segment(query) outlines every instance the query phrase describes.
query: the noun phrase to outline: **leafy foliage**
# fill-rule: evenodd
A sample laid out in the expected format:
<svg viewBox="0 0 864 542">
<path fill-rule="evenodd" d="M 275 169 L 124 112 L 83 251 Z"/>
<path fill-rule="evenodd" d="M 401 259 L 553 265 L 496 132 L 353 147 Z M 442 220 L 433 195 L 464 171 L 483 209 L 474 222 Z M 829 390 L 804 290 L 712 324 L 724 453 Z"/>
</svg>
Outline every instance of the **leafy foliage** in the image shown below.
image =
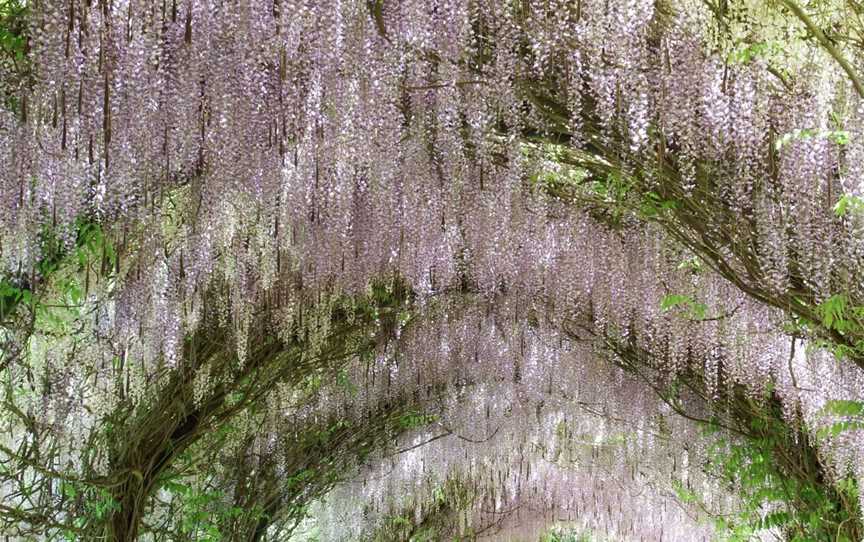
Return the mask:
<svg viewBox="0 0 864 542">
<path fill-rule="evenodd" d="M 67 2 L 0 0 L 0 528 L 22 539 L 266 540 L 287 537 L 302 523 L 358 507 L 327 498 L 352 484 L 370 488 L 362 517 L 340 517 L 345 537 L 378 517 L 382 540 L 472 539 L 507 524 L 503 505 L 532 512 L 537 535 L 563 503 L 578 511 L 591 535 L 709 538 L 708 516 L 728 538 L 742 540 L 769 530 L 791 540 L 858 540 L 862 533 L 857 477 L 860 468 L 864 309 L 861 255 L 864 95 L 859 58 L 864 31 L 858 2 L 639 1 L 287 2 Z M 392 466 L 382 477 L 418 491 L 413 501 L 382 502 L 381 466 Z M 628 510 L 610 480 L 639 487 Z M 417 483 L 429 464 L 447 466 L 434 478 Z M 689 477 L 680 480 L 671 474 L 685 456 Z M 702 423 L 718 431 L 700 438 L 692 429 Z"/>
</svg>

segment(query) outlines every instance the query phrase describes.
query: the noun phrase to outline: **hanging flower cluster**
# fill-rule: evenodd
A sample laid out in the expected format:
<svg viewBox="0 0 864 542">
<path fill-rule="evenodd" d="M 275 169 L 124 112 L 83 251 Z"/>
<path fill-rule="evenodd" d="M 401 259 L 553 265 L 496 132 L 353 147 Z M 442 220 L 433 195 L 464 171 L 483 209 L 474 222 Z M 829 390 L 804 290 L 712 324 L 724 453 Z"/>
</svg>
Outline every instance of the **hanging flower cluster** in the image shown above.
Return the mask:
<svg viewBox="0 0 864 542">
<path fill-rule="evenodd" d="M 690 452 L 649 437 L 670 407 L 741 422 L 734 399 L 779 404 L 780 420 L 809 434 L 830 430 L 813 454 L 826 481 L 864 475 L 860 433 L 832 431 L 825 405 L 864 399 L 864 171 L 864 105 L 859 74 L 864 62 L 821 28 L 855 29 L 839 6 L 818 17 L 792 0 L 774 6 L 688 0 L 564 1 L 437 0 L 97 1 L 34 2 L 19 14 L 26 43 L 14 61 L 0 61 L 0 347 L 0 370 L 9 388 L 1 452 L 17 461 L 26 476 L 0 482 L 0 494 L 16 500 L 26 477 L 55 476 L 105 487 L 119 510 L 171 517 L 162 506 L 123 499 L 156 492 L 178 450 L 206 446 L 218 426 L 247 416 L 229 448 L 241 464 L 295 479 L 298 453 L 284 420 L 324 431 L 332 419 L 401 416 L 400 408 L 426 411 L 450 436 L 388 459 L 384 441 L 409 448 L 436 434 L 389 423 L 367 426 L 377 461 L 357 471 L 380 482 L 338 487 L 334 506 L 317 509 L 335 539 L 380 528 L 385 515 L 410 508 L 420 521 L 427 497 L 454 479 L 470 488 L 471 503 L 459 509 L 461 530 L 481 527 L 512 507 L 540 531 L 561 511 L 582 527 L 624 537 L 710 537 L 657 483 Z M 637 425 L 635 441 L 598 458 L 612 427 L 611 411 Z M 734 497 L 692 469 L 718 508 L 734 508 Z M 680 405 L 664 393 L 684 380 L 699 390 Z M 51 464 L 34 466 L 26 451 L 50 441 Z M 117 427 L 138 431 L 139 450 L 118 446 Z M 47 481 L 40 489 L 60 509 L 72 498 Z M 596 402 L 610 428 L 572 413 Z M 226 468 L 219 471 L 226 494 L 246 487 Z M 110 519 L 112 536 L 134 538 L 138 528 Z M 359 436 L 333 445 L 333 458 L 366 441 Z M 338 484 L 329 478 L 304 498 L 311 501 Z M 370 508 L 366 517 L 344 518 L 360 499 Z M 673 432 L 698 438 L 696 427 L 682 422 Z M 630 516 L 612 506 L 632 497 Z M 62 511 L 46 529 L 71 523 Z M 600 441 L 580 449 L 576 434 Z M 391 499 L 406 486 L 414 500 Z"/>
</svg>

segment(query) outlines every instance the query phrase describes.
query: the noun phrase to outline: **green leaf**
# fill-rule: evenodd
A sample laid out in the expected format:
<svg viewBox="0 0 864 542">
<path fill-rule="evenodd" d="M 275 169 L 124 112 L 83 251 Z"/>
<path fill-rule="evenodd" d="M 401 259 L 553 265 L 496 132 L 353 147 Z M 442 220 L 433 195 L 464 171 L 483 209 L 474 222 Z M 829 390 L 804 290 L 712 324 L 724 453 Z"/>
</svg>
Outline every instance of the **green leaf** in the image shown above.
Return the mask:
<svg viewBox="0 0 864 542">
<path fill-rule="evenodd" d="M 817 310 L 822 318 L 822 322 L 824 326 L 830 329 L 837 329 L 841 331 L 844 323 L 844 315 L 848 302 L 848 298 L 843 294 L 838 294 L 830 297 L 818 306 Z"/>
<path fill-rule="evenodd" d="M 697 320 L 702 320 L 706 318 L 707 314 L 707 305 L 698 302 L 694 302 L 690 304 L 691 315 Z"/>
<path fill-rule="evenodd" d="M 672 482 L 675 493 L 678 500 L 684 503 L 691 503 L 695 502 L 699 499 L 696 494 L 689 490 L 678 480 L 673 480 Z"/>
<path fill-rule="evenodd" d="M 833 210 L 836 216 L 841 217 L 848 215 L 846 214 L 854 213 L 859 214 L 864 212 L 864 200 L 860 197 L 850 194 L 843 194 L 833 208 Z"/>
<path fill-rule="evenodd" d="M 409 412 L 400 416 L 398 422 L 401 429 L 412 429 L 434 423 L 438 418 L 436 415 L 424 414 L 416 412 Z"/>
<path fill-rule="evenodd" d="M 767 41 L 750 44 L 741 49 L 730 52 L 726 60 L 728 65 L 742 64 L 746 64 L 757 58 L 765 57 L 781 49 L 780 44 L 774 41 Z"/>
<path fill-rule="evenodd" d="M 785 146 L 795 141 L 801 141 L 814 138 L 825 138 L 838 145 L 845 145 L 849 143 L 849 132 L 841 130 L 820 130 L 811 128 L 809 129 L 796 129 L 783 135 L 776 140 L 774 144 L 775 150 L 779 151 Z"/>
<path fill-rule="evenodd" d="M 74 485 L 69 483 L 64 482 L 61 486 L 61 490 L 62 494 L 72 499 L 74 499 L 78 494 L 78 492 Z"/>
<path fill-rule="evenodd" d="M 864 413 L 864 402 L 848 400 L 834 400 L 832 401 L 828 401 L 823 409 L 824 412 L 840 416 L 857 416 Z"/>
<path fill-rule="evenodd" d="M 175 494 L 182 495 L 189 493 L 192 489 L 187 485 L 172 481 L 167 481 L 163 486 L 166 490 L 170 492 Z"/>
<path fill-rule="evenodd" d="M 849 133 L 845 131 L 832 131 L 834 132 L 829 132 L 828 137 L 833 142 L 838 145 L 845 145 L 849 143 Z"/>
<path fill-rule="evenodd" d="M 676 294 L 668 294 L 661 300 L 660 309 L 665 312 L 677 306 L 688 305 L 694 301 L 689 296 Z"/>
<path fill-rule="evenodd" d="M 864 429 L 864 423 L 856 421 L 840 421 L 842 422 L 837 422 L 828 427 L 820 428 L 817 432 L 817 437 L 822 438 L 831 437 L 835 437 L 847 431 Z"/>
</svg>

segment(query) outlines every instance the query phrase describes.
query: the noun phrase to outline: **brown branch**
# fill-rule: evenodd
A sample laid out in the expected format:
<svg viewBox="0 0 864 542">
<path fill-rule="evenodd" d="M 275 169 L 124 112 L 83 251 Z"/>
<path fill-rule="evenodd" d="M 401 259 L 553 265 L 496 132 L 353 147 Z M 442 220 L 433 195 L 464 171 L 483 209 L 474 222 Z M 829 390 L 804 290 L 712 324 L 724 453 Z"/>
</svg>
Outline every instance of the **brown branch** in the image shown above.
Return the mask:
<svg viewBox="0 0 864 542">
<path fill-rule="evenodd" d="M 838 64 L 846 73 L 858 93 L 859 97 L 864 98 L 864 84 L 852 65 L 827 37 L 821 29 L 795 0 L 780 0 L 784 5 L 791 10 L 796 17 L 804 24 L 826 51 Z"/>
</svg>

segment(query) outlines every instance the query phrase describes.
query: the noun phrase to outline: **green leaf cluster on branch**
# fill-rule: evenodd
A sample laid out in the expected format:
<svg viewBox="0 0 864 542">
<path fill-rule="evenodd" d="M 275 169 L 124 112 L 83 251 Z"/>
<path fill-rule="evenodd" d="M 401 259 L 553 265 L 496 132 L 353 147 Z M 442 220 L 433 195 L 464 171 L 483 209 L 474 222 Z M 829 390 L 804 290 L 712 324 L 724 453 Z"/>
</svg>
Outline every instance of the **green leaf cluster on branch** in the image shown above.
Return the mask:
<svg viewBox="0 0 864 542">
<path fill-rule="evenodd" d="M 0 528 L 14 536 L 43 539 L 284 539 L 313 516 L 342 511 L 330 498 L 361 478 L 390 461 L 397 481 L 414 475 L 415 454 L 452 474 L 409 504 L 368 496 L 369 530 L 381 519 L 393 539 L 478 535 L 487 527 L 516 532 L 504 504 L 531 515 L 538 533 L 559 505 L 594 530 L 664 534 L 664 519 L 697 538 L 698 519 L 717 516 L 717 530 L 742 539 L 766 530 L 790 540 L 856 540 L 862 537 L 855 409 L 864 388 L 864 295 L 862 255 L 862 11 L 858 2 L 640 1 L 384 1 L 162 2 L 0 2 L 0 381 L 3 385 L 0 451 Z M 706 460 L 693 475 L 731 508 L 718 513 L 686 479 L 658 489 L 669 465 L 648 460 L 665 454 L 670 411 L 686 433 L 691 423 L 720 429 L 717 447 L 669 454 Z M 640 486 L 651 508 L 627 516 L 607 479 Z M 630 434 L 572 430 L 566 415 L 583 409 L 611 426 L 636 425 Z M 827 403 L 847 419 L 819 434 L 812 414 Z M 596 388 L 627 387 L 635 407 L 596 400 Z M 477 476 L 468 457 L 485 457 L 487 470 Z M 677 498 L 681 511 L 667 511 L 666 498 Z M 618 368 L 599 371 L 598 358 Z"/>
</svg>

